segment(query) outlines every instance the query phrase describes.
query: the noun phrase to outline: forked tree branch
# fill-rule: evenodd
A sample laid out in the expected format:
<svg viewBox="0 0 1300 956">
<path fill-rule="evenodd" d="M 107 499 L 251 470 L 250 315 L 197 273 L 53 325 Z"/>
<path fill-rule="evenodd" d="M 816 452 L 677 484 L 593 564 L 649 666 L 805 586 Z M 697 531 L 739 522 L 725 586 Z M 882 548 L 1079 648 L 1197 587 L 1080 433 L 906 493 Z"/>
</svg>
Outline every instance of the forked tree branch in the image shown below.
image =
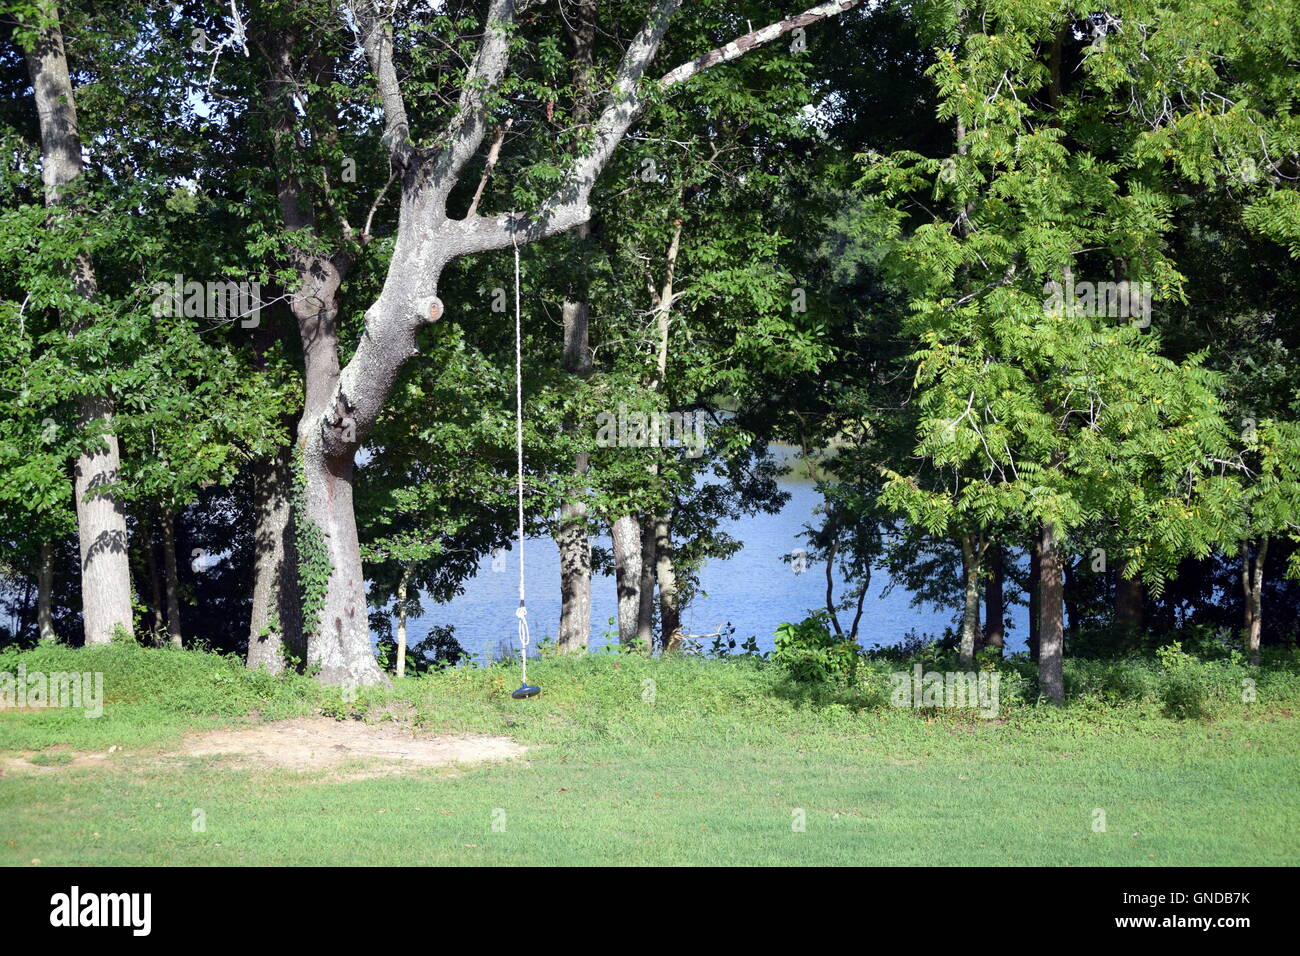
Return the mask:
<svg viewBox="0 0 1300 956">
<path fill-rule="evenodd" d="M 462 223 L 469 251 L 484 251 L 532 241 L 562 232 L 589 219 L 588 199 L 597 178 L 612 156 L 614 149 L 646 106 L 648 93 L 640 84 L 681 0 L 658 0 L 638 35 L 626 51 L 605 108 L 595 125 L 595 137 L 589 149 L 576 163 L 562 187 L 531 214 L 508 214 L 495 217 L 470 216 Z M 830 0 L 806 11 L 748 33 L 673 69 L 660 80 L 661 87 L 677 85 L 716 65 L 729 62 L 792 31 L 840 14 L 860 4 L 863 0 Z"/>
</svg>

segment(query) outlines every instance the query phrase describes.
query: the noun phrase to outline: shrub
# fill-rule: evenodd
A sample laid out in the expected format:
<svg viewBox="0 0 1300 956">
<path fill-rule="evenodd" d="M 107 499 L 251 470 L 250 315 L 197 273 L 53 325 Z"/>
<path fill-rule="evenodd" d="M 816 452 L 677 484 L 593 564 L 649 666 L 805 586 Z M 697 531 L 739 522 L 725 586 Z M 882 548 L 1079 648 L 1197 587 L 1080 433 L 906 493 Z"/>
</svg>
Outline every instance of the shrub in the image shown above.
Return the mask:
<svg viewBox="0 0 1300 956">
<path fill-rule="evenodd" d="M 1198 719 L 1210 716 L 1212 712 L 1213 690 L 1213 678 L 1205 664 L 1183 651 L 1180 641 L 1157 650 L 1157 658 L 1165 673 L 1160 688 L 1160 700 L 1166 714 L 1177 719 Z"/>
<path fill-rule="evenodd" d="M 828 617 L 825 612 L 815 612 L 799 624 L 783 623 L 776 630 L 772 662 L 785 670 L 794 681 L 802 683 L 844 683 L 854 680 L 860 660 L 860 652 L 857 643 L 832 634 L 828 625 Z"/>
</svg>

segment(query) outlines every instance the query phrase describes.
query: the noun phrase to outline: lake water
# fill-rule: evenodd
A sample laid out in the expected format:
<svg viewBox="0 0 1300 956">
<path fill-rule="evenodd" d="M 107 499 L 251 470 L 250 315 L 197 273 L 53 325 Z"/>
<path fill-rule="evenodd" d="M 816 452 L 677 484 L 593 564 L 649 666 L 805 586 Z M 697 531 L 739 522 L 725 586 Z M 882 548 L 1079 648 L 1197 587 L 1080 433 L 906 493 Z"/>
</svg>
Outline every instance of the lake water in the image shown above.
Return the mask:
<svg viewBox="0 0 1300 956">
<path fill-rule="evenodd" d="M 684 612 L 683 629 L 690 634 L 711 634 L 727 623 L 734 625 L 737 645 L 753 635 L 762 651 L 772 650 L 774 630 L 781 622 L 802 620 L 811 609 L 824 607 L 825 565 L 811 564 L 800 574 L 783 558 L 804 544 L 798 536 L 822 500 L 811 481 L 786 479 L 780 485 L 791 495 L 783 511 L 725 523 L 722 528 L 745 545 L 729 560 L 711 562 L 701 570 L 700 595 Z M 460 645 L 481 659 L 499 657 L 502 647 L 516 648 L 517 555 L 507 551 L 497 561 L 485 556 L 476 577 L 466 583 L 465 593 L 445 605 L 425 605 L 427 613 L 408 627 L 409 641 L 421 641 L 430 626 L 452 624 Z M 865 604 L 858 637 L 863 646 L 895 644 L 911 631 L 938 636 L 956 623 L 956 611 L 911 606 L 912 595 L 900 586 L 881 598 L 889 581 L 884 571 L 875 570 Z M 526 544 L 528 618 L 533 641 L 555 636 L 560 615 L 559 552 L 550 537 L 531 539 Z M 617 642 L 616 628 L 609 621 L 615 616 L 616 594 L 612 575 L 594 575 L 592 589 L 592 650 Z M 1007 650 L 1023 650 L 1027 628 L 1027 609 L 1021 605 L 1008 608 L 1013 628 L 1008 635 Z M 836 572 L 836 597 L 847 593 L 845 582 Z M 852 611 L 839 615 L 842 625 L 849 627 Z"/>
</svg>

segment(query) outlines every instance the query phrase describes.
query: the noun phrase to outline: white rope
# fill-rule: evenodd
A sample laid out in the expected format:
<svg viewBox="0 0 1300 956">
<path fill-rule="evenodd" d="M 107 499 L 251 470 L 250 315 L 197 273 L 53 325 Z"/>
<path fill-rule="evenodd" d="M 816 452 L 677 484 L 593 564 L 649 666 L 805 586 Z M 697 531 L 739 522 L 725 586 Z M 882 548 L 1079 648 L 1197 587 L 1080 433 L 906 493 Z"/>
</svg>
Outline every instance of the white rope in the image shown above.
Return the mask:
<svg viewBox="0 0 1300 956">
<path fill-rule="evenodd" d="M 516 612 L 521 653 L 521 678 L 523 684 L 527 684 L 527 649 L 529 641 L 525 593 L 525 574 L 524 545 L 525 541 L 523 447 L 521 313 L 520 282 L 520 260 L 517 239 L 514 244 L 515 288 L 515 373 L 516 409 L 517 494 L 518 541 L 519 553 L 519 604 Z"/>
</svg>

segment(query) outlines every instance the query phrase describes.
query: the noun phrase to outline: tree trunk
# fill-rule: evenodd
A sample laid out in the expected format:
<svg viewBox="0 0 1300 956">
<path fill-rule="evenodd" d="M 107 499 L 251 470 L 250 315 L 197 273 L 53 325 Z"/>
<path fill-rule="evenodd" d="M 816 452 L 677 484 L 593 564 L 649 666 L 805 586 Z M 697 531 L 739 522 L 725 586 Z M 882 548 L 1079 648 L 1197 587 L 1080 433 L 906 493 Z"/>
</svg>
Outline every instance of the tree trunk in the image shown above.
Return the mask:
<svg viewBox="0 0 1300 956">
<path fill-rule="evenodd" d="M 1115 602 L 1115 616 L 1118 627 L 1127 631 L 1140 632 L 1144 623 L 1144 585 L 1139 577 L 1128 578 L 1124 575 L 1125 568 L 1122 562 L 1117 570 Z"/>
<path fill-rule="evenodd" d="M 1244 616 L 1245 646 L 1248 662 L 1252 665 L 1259 665 L 1261 661 L 1260 649 L 1262 630 L 1262 589 L 1264 574 L 1264 566 L 1269 544 L 1269 537 L 1263 537 L 1253 558 L 1250 553 L 1248 541 L 1242 543 L 1243 565 L 1242 581 L 1244 596 Z"/>
<path fill-rule="evenodd" d="M 176 647 L 182 646 L 182 631 L 180 613 L 178 575 L 174 534 L 173 516 L 171 511 L 164 509 L 161 515 L 162 541 L 164 562 L 165 584 L 167 611 L 167 628 L 170 641 Z"/>
<path fill-rule="evenodd" d="M 580 492 L 564 496 L 560 506 L 559 525 L 556 539 L 560 554 L 561 611 L 556 647 L 563 653 L 585 653 L 589 646 L 591 621 L 591 548 L 587 525 L 587 505 Z M 572 233 L 580 253 L 574 300 L 566 300 L 562 306 L 564 341 L 562 369 L 576 377 L 575 388 L 579 389 L 592 370 L 589 337 L 588 275 L 584 266 L 592 247 L 592 224 L 584 221 Z M 571 83 L 575 91 L 574 124 L 585 124 L 598 106 L 592 76 L 597 9 L 595 0 L 573 0 L 562 6 L 563 21 L 571 43 Z M 574 463 L 574 488 L 585 488 L 589 464 L 588 452 L 576 453 Z M 567 430 L 579 430 L 581 423 L 570 421 L 564 423 Z"/>
<path fill-rule="evenodd" d="M 1063 555 L 1062 564 L 1064 581 L 1063 594 L 1066 614 L 1065 631 L 1072 638 L 1078 635 L 1080 617 L 1078 595 L 1078 566 Z"/>
<path fill-rule="evenodd" d="M 654 647 L 653 618 L 657 561 L 655 527 L 653 521 L 647 521 L 641 532 L 641 580 L 639 594 L 637 628 L 637 643 L 648 653 L 653 653 Z"/>
<path fill-rule="evenodd" d="M 56 637 L 53 624 L 52 606 L 53 588 L 54 554 L 53 544 L 48 538 L 41 541 L 38 574 L 38 596 L 37 615 L 38 635 L 40 642 L 54 641 Z"/>
<path fill-rule="evenodd" d="M 78 424 L 101 434 L 92 450 L 83 451 L 76 460 L 74 486 L 79 538 L 84 639 L 87 645 L 108 643 L 117 629 L 132 636 L 133 622 L 125 511 L 118 499 L 102 489 L 116 481 L 120 465 L 118 442 L 113 427 L 113 403 L 109 394 L 82 396 L 78 401 Z M 36 6 L 41 23 L 35 48 L 25 51 L 35 97 L 42 148 L 42 173 L 47 207 L 59 206 L 64 188 L 81 174 L 82 163 L 74 94 L 69 74 L 56 4 L 50 0 L 40 0 Z M 72 284 L 76 295 L 88 301 L 93 300 L 98 289 L 90 257 L 80 254 L 73 264 Z M 84 328 L 84 320 L 72 319 L 68 330 L 74 334 Z"/>
<path fill-rule="evenodd" d="M 283 670 L 287 651 L 299 660 L 304 655 L 292 519 L 292 448 L 284 447 L 275 457 L 258 461 L 253 476 L 255 518 L 253 571 L 254 583 L 248 642 L 247 667 L 277 674 Z"/>
<path fill-rule="evenodd" d="M 155 520 L 151 517 L 145 527 L 147 563 L 150 586 L 153 643 L 157 643 L 158 637 L 166 628 L 165 619 L 162 577 L 159 565 L 156 540 L 154 534 Z"/>
<path fill-rule="evenodd" d="M 407 641 L 407 598 L 409 583 L 412 572 L 412 566 L 408 564 L 404 567 L 397 591 L 397 609 L 398 615 L 396 649 L 395 671 L 397 678 L 404 678 L 405 672 Z"/>
<path fill-rule="evenodd" d="M 587 526 L 587 505 L 579 493 L 565 497 L 560 506 L 559 528 L 556 539 L 560 554 L 561 594 L 561 611 L 557 645 L 561 652 L 585 653 L 589 645 L 591 617 L 591 549 Z M 563 308 L 565 338 L 564 369 L 583 379 L 591 370 L 588 334 L 588 308 L 585 303 L 565 302 Z M 588 470 L 588 453 L 584 451 L 575 455 L 574 469 L 575 485 L 580 487 L 585 483 Z M 579 427 L 574 423 L 565 423 L 571 428 Z M 586 240 L 585 231 L 579 238 Z"/>
<path fill-rule="evenodd" d="M 1063 626 L 1063 564 L 1054 526 L 1045 522 L 1041 529 L 1039 548 L 1039 592 L 1040 614 L 1038 659 L 1040 692 L 1058 705 L 1064 705 L 1063 658 L 1064 631 Z"/>
<path fill-rule="evenodd" d="M 617 618 L 620 643 L 625 646 L 634 646 L 637 639 L 641 608 L 642 552 L 641 535 L 637 519 L 628 514 L 614 521 L 611 529 L 617 593 Z"/>
<path fill-rule="evenodd" d="M 1005 558 L 1001 544 L 991 544 L 988 559 L 990 573 L 985 585 L 985 625 L 983 641 L 984 646 L 995 647 L 1001 655 L 1005 642 L 1005 617 L 1004 594 Z"/>
<path fill-rule="evenodd" d="M 972 667 L 979 630 L 979 585 L 980 557 L 978 540 L 971 534 L 962 534 L 961 543 L 963 562 L 963 580 L 964 590 L 963 613 L 960 638 L 959 660 L 963 667 Z"/>
<path fill-rule="evenodd" d="M 354 453 L 333 456 L 326 454 L 319 432 L 300 436 L 304 444 L 303 462 L 306 475 L 305 508 L 306 535 L 318 545 L 313 555 L 299 554 L 300 572 L 308 588 L 319 588 L 318 575 L 326 581 L 315 620 L 303 622 L 308 635 L 307 666 L 319 668 L 319 679 L 326 684 L 354 687 L 390 683 L 378 666 L 370 639 L 364 578 L 353 505 Z M 312 414 L 308 421 L 321 421 Z"/>
<path fill-rule="evenodd" d="M 1040 542 L 1036 536 L 1031 542 L 1029 547 L 1030 567 L 1028 580 L 1029 630 L 1027 642 L 1030 660 L 1039 661 L 1041 604 L 1040 595 L 1041 563 L 1040 558 Z"/>
<path fill-rule="evenodd" d="M 674 561 L 670 521 L 665 515 L 655 519 L 654 525 L 657 581 L 659 592 L 661 647 L 666 652 L 681 644 L 681 620 L 680 597 Z"/>
</svg>

